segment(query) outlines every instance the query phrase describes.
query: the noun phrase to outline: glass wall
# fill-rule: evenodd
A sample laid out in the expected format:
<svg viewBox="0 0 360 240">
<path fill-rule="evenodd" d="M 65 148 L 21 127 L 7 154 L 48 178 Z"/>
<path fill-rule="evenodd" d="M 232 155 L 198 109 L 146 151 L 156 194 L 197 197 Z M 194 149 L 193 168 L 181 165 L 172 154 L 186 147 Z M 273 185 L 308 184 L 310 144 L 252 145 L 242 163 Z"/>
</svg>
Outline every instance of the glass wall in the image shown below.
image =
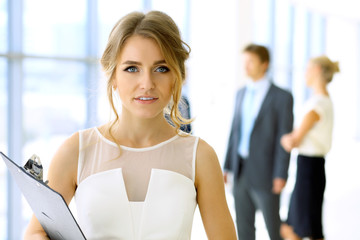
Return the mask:
<svg viewBox="0 0 360 240">
<path fill-rule="evenodd" d="M 86 65 L 82 63 L 74 62 L 50 60 L 34 59 L 26 59 L 24 62 L 24 81 L 23 104 L 23 137 L 24 141 L 23 152 L 24 159 L 28 159 L 32 154 L 36 154 L 40 157 L 45 170 L 44 176 L 47 176 L 47 171 L 50 161 L 56 150 L 65 139 L 75 132 L 85 127 L 86 117 L 86 86 L 85 82 L 86 70 Z M 31 212 L 25 200 L 23 202 L 24 209 L 23 212 L 25 221 L 28 222 L 31 216 Z"/>
<path fill-rule="evenodd" d="M 4 54 L 6 52 L 7 42 L 6 40 L 8 35 L 6 34 L 8 33 L 7 28 L 8 21 L 6 7 L 7 9 L 6 1 L 4 0 L 0 0 L 0 54 Z"/>
<path fill-rule="evenodd" d="M 24 39 L 24 45 L 23 47 L 25 54 L 32 55 L 58 56 L 69 57 L 80 57 L 85 55 L 86 49 L 85 33 L 86 15 L 86 0 L 79 0 L 75 1 L 69 0 L 56 1 L 38 0 L 24 0 L 24 16 L 23 14 L 24 31 L 23 35 Z"/>
<path fill-rule="evenodd" d="M 85 82 L 86 65 L 82 63 L 74 62 L 52 60 L 26 59 L 24 62 L 24 77 L 23 110 L 24 140 L 23 156 L 27 158 L 35 153 L 44 159 L 42 162 L 46 167 L 50 159 L 55 150 L 54 147 L 59 146 L 58 142 L 85 126 L 86 118 L 86 80 Z"/>
<path fill-rule="evenodd" d="M 117 21 L 123 16 L 128 13 L 132 11 L 138 10 L 139 11 L 143 9 L 143 0 L 132 0 L 130 5 L 127 0 L 102 0 L 97 2 L 98 6 L 99 23 L 99 46 L 98 55 L 101 56 L 104 50 L 110 32 Z"/>
<path fill-rule="evenodd" d="M 176 9 L 166 1 L 136 0 L 131 2 L 124 0 L 81 0 L 77 1 L 67 0 L 50 1 L 44 0 L 0 0 L 0 117 L 0 147 L 0 151 L 8 153 L 10 149 L 21 152 L 13 160 L 21 165 L 34 153 L 39 155 L 44 166 L 46 176 L 52 156 L 61 143 L 73 133 L 81 129 L 97 125 L 109 119 L 109 109 L 106 94 L 106 80 L 100 70 L 99 59 L 105 47 L 110 31 L 119 18 L 132 11 L 140 11 L 151 8 L 164 11 L 173 16 L 183 30 L 186 23 L 186 2 L 176 2 Z M 10 191 L 13 187 L 11 178 L 7 176 L 4 163 L 0 162 L 0 239 L 17 239 L 22 235 L 32 213 L 31 209 L 21 195 L 15 191 Z M 3 116 L 12 116 L 14 123 L 10 125 L 8 118 Z M 10 142 L 7 136 L 12 136 L 16 135 Z M 9 45 L 12 51 L 6 51 Z M 7 93 L 10 88 L 12 94 Z M 17 128 L 16 134 L 12 131 Z"/>
<path fill-rule="evenodd" d="M 7 77 L 6 79 L 7 72 L 6 59 L 0 56 L 0 152 L 7 153 L 7 134 L 6 130 L 7 122 L 7 92 Z M 7 196 L 6 192 L 7 186 L 7 177 L 5 165 L 1 160 L 0 163 L 0 239 L 5 239 L 6 235 L 6 220 L 5 216 L 7 215 Z M 5 0 L 0 0 L 0 55 L 6 54 L 7 46 L 7 42 L 6 40 L 8 36 L 7 25 L 7 10 L 6 12 L 7 5 Z"/>
<path fill-rule="evenodd" d="M 188 15 L 189 5 L 188 1 L 178 1 L 158 0 L 153 0 L 152 3 L 151 8 L 165 12 L 171 16 L 174 20 L 180 29 L 181 35 L 182 33 L 182 38 L 186 41 L 188 41 Z"/>
<path fill-rule="evenodd" d="M 325 19 L 320 14 L 312 13 L 309 9 L 302 6 L 298 6 L 286 0 L 271 0 L 263 1 L 257 0 L 253 2 L 254 37 L 255 42 L 269 47 L 271 54 L 271 63 L 270 76 L 275 84 L 292 92 L 294 99 L 294 108 L 295 126 L 299 119 L 297 115 L 304 102 L 309 95 L 309 91 L 306 87 L 304 78 L 306 65 L 310 57 L 325 53 Z M 281 209 L 280 213 L 282 218 L 286 219 L 289 201 L 296 175 L 296 162 L 293 154 L 289 170 L 289 178 L 285 189 L 282 194 Z"/>
<path fill-rule="evenodd" d="M 344 131 L 339 126 L 337 132 L 352 133 L 360 114 L 358 109 L 347 108 L 348 102 L 359 102 L 358 92 L 359 82 L 358 57 L 352 57 L 354 52 L 359 53 L 358 43 L 359 35 L 359 20 L 349 21 L 344 17 L 339 21 L 311 11 L 307 8 L 287 0 L 229 1 L 225 4 L 218 2 L 151 0 L 53 0 L 0 0 L 0 117 L 0 152 L 9 153 L 9 149 L 18 150 L 16 162 L 23 162 L 34 153 L 40 155 L 46 171 L 53 154 L 63 140 L 77 130 L 99 124 L 109 119 L 109 111 L 106 94 L 106 79 L 101 72 L 98 63 L 113 25 L 125 14 L 131 11 L 138 11 L 154 9 L 163 11 L 172 16 L 180 28 L 183 37 L 193 49 L 189 62 L 189 94 L 195 106 L 196 127 L 195 132 L 212 144 L 219 154 L 221 162 L 227 140 L 226 131 L 219 131 L 215 134 L 208 129 L 214 129 L 212 118 L 216 118 L 217 125 L 229 128 L 226 121 L 221 122 L 229 112 L 223 110 L 232 109 L 230 96 L 241 79 L 237 79 L 241 66 L 237 65 L 242 48 L 239 43 L 247 39 L 268 46 L 272 54 L 272 75 L 275 83 L 293 92 L 296 106 L 301 105 L 308 95 L 304 82 L 304 70 L 309 57 L 326 52 L 336 59 L 341 59 L 341 81 L 335 81 L 330 87 L 334 96 L 337 113 L 337 122 L 346 123 L 352 130 Z M 0 160 L 0 239 L 16 239 L 14 232 L 23 230 L 32 212 L 25 202 L 20 210 L 24 214 L 13 221 L 14 209 L 21 208 L 21 197 L 10 193 L 4 164 Z M 249 29 L 239 33 L 239 27 L 245 28 L 245 24 Z M 14 138 L 12 137 L 15 127 L 19 127 Z M 188 20 L 191 7 L 193 19 Z M 220 63 L 219 59 L 226 62 L 226 68 Z M 238 19 L 252 19 L 244 23 Z M 359 112 L 357 118 L 350 112 Z M 344 137 L 337 137 L 338 141 L 344 141 Z M 239 8 L 243 10 L 242 14 L 238 14 Z M 13 87 L 16 83 L 16 95 Z M 14 123 L 7 121 L 11 117 Z M 347 30 L 348 25 L 355 25 Z M 14 111 L 19 113 L 11 115 Z"/>
<path fill-rule="evenodd" d="M 325 18 L 318 14 L 312 12 L 307 8 L 300 6 L 294 6 L 294 4 L 286 0 L 272 0 L 262 1 L 258 0 L 253 2 L 254 15 L 253 19 L 254 23 L 254 42 L 262 44 L 270 48 L 272 60 L 270 73 L 276 84 L 292 92 L 295 100 L 295 109 L 305 101 L 309 94 L 304 82 L 304 73 L 307 62 L 310 57 L 325 53 Z M 267 6 L 259 10 L 264 3 Z"/>
<path fill-rule="evenodd" d="M 287 89 L 291 91 L 292 81 L 292 49 L 293 45 L 294 17 L 294 9 L 287 0 L 278 0 L 275 5 L 274 24 L 275 31 L 274 38 L 273 53 L 272 60 L 273 72 L 273 77 L 276 81 L 278 85 Z"/>
<path fill-rule="evenodd" d="M 0 152 L 7 154 L 7 131 L 6 133 L 7 125 L 7 113 L 6 115 L 7 109 L 7 93 L 6 88 L 7 90 L 6 77 L 6 62 L 4 58 L 0 58 Z M 0 160 L 0 239 L 5 239 L 6 229 L 6 219 L 5 217 L 7 213 L 6 209 L 7 203 L 7 196 L 6 192 L 7 186 L 7 181 L 6 168 L 4 163 Z"/>
</svg>

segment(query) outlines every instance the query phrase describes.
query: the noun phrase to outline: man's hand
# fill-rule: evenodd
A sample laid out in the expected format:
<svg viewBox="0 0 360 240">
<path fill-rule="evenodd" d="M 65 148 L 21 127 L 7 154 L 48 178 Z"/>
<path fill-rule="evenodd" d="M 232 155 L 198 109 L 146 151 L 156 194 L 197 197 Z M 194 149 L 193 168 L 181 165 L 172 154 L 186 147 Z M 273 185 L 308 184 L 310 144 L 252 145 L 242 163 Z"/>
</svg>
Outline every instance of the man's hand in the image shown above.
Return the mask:
<svg viewBox="0 0 360 240">
<path fill-rule="evenodd" d="M 225 172 L 223 172 L 223 177 L 225 185 L 228 181 L 228 174 L 225 170 Z"/>
<path fill-rule="evenodd" d="M 275 194 L 280 194 L 283 189 L 284 188 L 286 184 L 286 180 L 285 180 L 281 178 L 275 178 L 273 181 L 273 185 L 272 192 Z"/>
</svg>

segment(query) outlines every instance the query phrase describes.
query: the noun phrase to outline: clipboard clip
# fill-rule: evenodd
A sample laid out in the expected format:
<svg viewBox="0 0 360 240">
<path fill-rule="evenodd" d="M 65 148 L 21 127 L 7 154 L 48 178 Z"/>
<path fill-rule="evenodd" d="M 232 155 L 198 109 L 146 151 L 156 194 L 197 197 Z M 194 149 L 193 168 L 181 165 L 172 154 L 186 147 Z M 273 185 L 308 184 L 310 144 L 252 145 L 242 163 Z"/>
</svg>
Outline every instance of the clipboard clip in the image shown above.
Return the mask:
<svg viewBox="0 0 360 240">
<path fill-rule="evenodd" d="M 40 181 L 43 181 L 43 168 L 40 159 L 40 157 L 35 154 L 33 154 L 24 166 L 24 169 L 31 175 L 36 179 Z M 44 183 L 46 184 L 49 182 L 47 181 Z"/>
</svg>

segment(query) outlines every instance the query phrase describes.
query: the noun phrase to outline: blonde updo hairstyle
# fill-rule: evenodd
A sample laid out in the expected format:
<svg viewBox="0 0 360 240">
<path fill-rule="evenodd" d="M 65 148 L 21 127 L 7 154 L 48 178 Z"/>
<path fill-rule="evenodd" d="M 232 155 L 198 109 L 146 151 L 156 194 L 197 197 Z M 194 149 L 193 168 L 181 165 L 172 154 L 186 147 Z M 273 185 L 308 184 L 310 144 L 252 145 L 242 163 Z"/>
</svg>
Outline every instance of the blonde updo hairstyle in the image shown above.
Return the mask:
<svg viewBox="0 0 360 240">
<path fill-rule="evenodd" d="M 107 45 L 101 59 L 101 65 L 107 77 L 107 95 L 112 109 L 115 115 L 115 119 L 110 126 L 108 132 L 112 138 L 111 129 L 118 120 L 119 116 L 113 101 L 113 83 L 116 70 L 117 62 L 120 53 L 127 39 L 132 36 L 136 35 L 155 40 L 159 46 L 167 64 L 170 70 L 174 74 L 175 80 L 172 92 L 172 99 L 165 110 L 169 115 L 178 132 L 180 128 L 181 124 L 188 124 L 192 121 L 182 117 L 178 107 L 181 99 L 181 92 L 183 83 L 185 79 L 185 61 L 189 58 L 190 48 L 186 43 L 181 40 L 180 32 L 175 22 L 165 13 L 158 11 L 151 11 L 146 14 L 139 12 L 133 12 L 120 19 L 115 25 L 110 33 Z"/>
<path fill-rule="evenodd" d="M 328 57 L 323 55 L 323 56 L 316 57 L 311 59 L 311 62 L 319 66 L 321 66 L 320 67 L 322 71 L 322 76 L 326 83 L 330 83 L 332 81 L 333 77 L 334 74 L 340 72 L 339 65 L 339 63 L 337 62 L 332 62 Z"/>
</svg>

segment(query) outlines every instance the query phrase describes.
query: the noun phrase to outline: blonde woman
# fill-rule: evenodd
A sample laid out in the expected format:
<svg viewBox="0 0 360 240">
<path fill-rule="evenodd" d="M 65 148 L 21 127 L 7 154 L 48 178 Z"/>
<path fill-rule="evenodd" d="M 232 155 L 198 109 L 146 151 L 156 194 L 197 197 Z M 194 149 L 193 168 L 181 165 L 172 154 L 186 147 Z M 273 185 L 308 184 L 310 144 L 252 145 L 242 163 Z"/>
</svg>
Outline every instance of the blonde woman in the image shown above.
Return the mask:
<svg viewBox="0 0 360 240">
<path fill-rule="evenodd" d="M 137 12 L 131 13 L 120 20 L 114 27 L 101 60 L 102 66 L 108 77 L 107 87 L 110 104 L 115 114 L 115 119 L 105 125 L 77 132 L 64 142 L 52 160 L 48 177 L 50 187 L 61 193 L 68 204 L 75 195 L 79 225 L 88 239 L 190 239 L 194 210 L 198 204 L 205 229 L 209 239 L 236 239 L 234 225 L 226 202 L 221 169 L 215 152 L 205 141 L 180 131 L 180 125 L 191 122 L 181 117 L 178 107 L 181 96 L 181 90 L 185 75 L 185 62 L 189 54 L 189 47 L 181 40 L 179 30 L 171 18 L 162 12 L 152 11 L 146 14 Z M 26 239 L 48 239 L 37 219 L 33 217 L 26 232 Z M 121 99 L 121 113 L 117 111 L 118 107 L 112 102 L 115 94 Z M 170 125 L 164 117 L 167 107 L 174 126 Z M 62 166 L 69 166 L 65 170 Z"/>
<path fill-rule="evenodd" d="M 313 94 L 305 104 L 303 116 L 299 126 L 290 133 L 285 135 L 281 139 L 281 143 L 285 150 L 289 152 L 294 148 L 298 148 L 297 170 L 296 183 L 291 197 L 287 222 L 282 227 L 281 231 L 284 238 L 294 240 L 301 239 L 307 237 L 311 239 L 324 239 L 322 224 L 322 211 L 323 199 L 326 181 L 324 163 L 325 165 L 325 155 L 329 152 L 332 140 L 333 118 L 333 105 L 326 86 L 332 81 L 333 75 L 339 71 L 339 67 L 337 62 L 332 62 L 327 56 L 321 56 L 310 59 L 306 73 L 306 85 L 313 90 Z"/>
</svg>

